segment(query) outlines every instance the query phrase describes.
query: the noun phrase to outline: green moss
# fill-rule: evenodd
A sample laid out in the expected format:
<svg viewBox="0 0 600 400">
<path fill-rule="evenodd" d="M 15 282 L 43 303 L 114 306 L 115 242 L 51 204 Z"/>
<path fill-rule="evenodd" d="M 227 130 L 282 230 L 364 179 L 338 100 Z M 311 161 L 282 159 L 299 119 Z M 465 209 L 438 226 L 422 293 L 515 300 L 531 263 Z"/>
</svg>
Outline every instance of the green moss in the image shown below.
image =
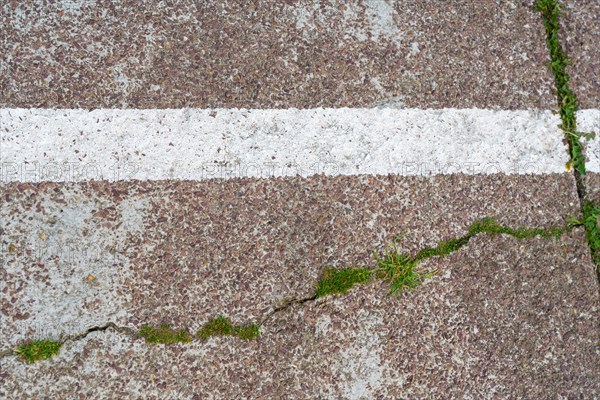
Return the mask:
<svg viewBox="0 0 600 400">
<path fill-rule="evenodd" d="M 249 324 L 249 325 L 238 327 L 235 328 L 235 335 L 241 339 L 248 340 L 253 339 L 259 336 L 260 332 L 260 329 L 258 325 L 254 324 Z"/>
<path fill-rule="evenodd" d="M 220 316 L 216 318 L 211 320 L 204 324 L 200 331 L 197 334 L 198 337 L 205 340 L 212 336 L 230 336 L 234 334 L 234 328 L 232 324 L 229 319 L 223 316 Z"/>
<path fill-rule="evenodd" d="M 466 245 L 473 236 L 482 233 L 487 233 L 491 235 L 504 234 L 512 236 L 518 239 L 524 239 L 539 236 L 546 238 L 559 238 L 564 233 L 564 229 L 553 227 L 548 229 L 536 228 L 519 228 L 515 229 L 501 225 L 492 218 L 484 218 L 473 223 L 466 234 L 458 238 L 441 241 L 436 247 L 427 247 L 421 250 L 413 257 L 404 253 L 399 253 L 395 247 L 382 258 L 377 260 L 379 266 L 378 270 L 384 271 L 383 277 L 391 282 L 390 294 L 406 289 L 415 288 L 422 282 L 432 276 L 436 272 L 422 273 L 418 272 L 416 268 L 419 262 L 436 256 L 443 257 L 456 251 Z"/>
<path fill-rule="evenodd" d="M 586 201 L 583 206 L 583 223 L 586 229 L 586 234 L 589 247 L 591 252 L 592 258 L 597 267 L 598 272 L 600 273 L 600 229 L 597 227 L 600 219 L 600 206 L 596 206 L 592 201 Z"/>
<path fill-rule="evenodd" d="M 189 343 L 192 339 L 191 334 L 185 330 L 181 329 L 177 330 L 172 329 L 171 325 L 163 324 L 158 327 L 144 326 L 140 329 L 138 334 L 145 339 L 147 343 L 160 344 Z"/>
<path fill-rule="evenodd" d="M 214 336 L 235 336 L 247 340 L 256 338 L 260 332 L 259 326 L 255 324 L 251 324 L 243 326 L 234 326 L 229 319 L 223 316 L 218 317 L 213 319 L 204 324 L 200 331 L 198 331 L 196 336 L 204 340 Z"/>
<path fill-rule="evenodd" d="M 37 340 L 22 344 L 16 349 L 17 354 L 30 363 L 33 363 L 37 361 L 49 359 L 54 356 L 58 355 L 63 344 L 62 342 L 47 340 Z"/>
<path fill-rule="evenodd" d="M 468 235 L 464 236 L 469 238 L 479 233 L 487 233 L 492 235 L 497 234 L 504 234 L 512 236 L 518 239 L 525 239 L 540 236 L 546 238 L 554 238 L 559 239 L 565 230 L 564 228 L 552 227 L 548 229 L 538 228 L 528 228 L 522 227 L 515 229 L 510 227 L 502 226 L 492 218 L 484 218 L 484 219 L 477 221 L 469 227 Z"/>
<path fill-rule="evenodd" d="M 569 144 L 571 158 L 570 165 L 574 167 L 579 174 L 583 175 L 586 173 L 585 160 L 583 153 L 582 144 L 580 141 L 581 133 L 577 132 L 577 128 L 575 114 L 578 108 L 578 103 L 575 95 L 569 86 L 569 77 L 566 70 L 571 63 L 561 45 L 559 38 L 559 29 L 560 3 L 555 0 L 538 0 L 536 4 L 536 9 L 541 13 L 546 32 L 546 38 L 551 60 L 550 67 L 555 79 L 556 92 L 562 123 L 561 128 L 565 132 L 567 140 Z"/>
<path fill-rule="evenodd" d="M 324 270 L 322 278 L 317 284 L 316 293 L 316 297 L 323 297 L 335 294 L 343 294 L 347 292 L 356 284 L 362 284 L 368 282 L 371 278 L 371 272 L 364 268 L 346 268 L 337 270 L 330 267 Z"/>
</svg>

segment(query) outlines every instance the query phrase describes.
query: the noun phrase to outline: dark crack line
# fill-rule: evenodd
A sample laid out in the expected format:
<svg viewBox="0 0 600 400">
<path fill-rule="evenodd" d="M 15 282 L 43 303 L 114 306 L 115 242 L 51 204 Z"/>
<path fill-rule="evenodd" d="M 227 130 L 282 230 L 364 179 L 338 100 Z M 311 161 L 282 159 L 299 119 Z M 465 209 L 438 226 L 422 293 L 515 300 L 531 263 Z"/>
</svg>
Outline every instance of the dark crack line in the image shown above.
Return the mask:
<svg viewBox="0 0 600 400">
<path fill-rule="evenodd" d="M 314 301 L 318 299 L 318 297 L 315 293 L 315 295 L 308 297 L 294 299 L 286 301 L 285 303 L 275 308 L 266 315 L 258 324 L 259 327 L 261 327 L 267 322 L 276 314 L 285 311 L 290 308 L 294 305 L 298 304 L 302 304 Z"/>
</svg>

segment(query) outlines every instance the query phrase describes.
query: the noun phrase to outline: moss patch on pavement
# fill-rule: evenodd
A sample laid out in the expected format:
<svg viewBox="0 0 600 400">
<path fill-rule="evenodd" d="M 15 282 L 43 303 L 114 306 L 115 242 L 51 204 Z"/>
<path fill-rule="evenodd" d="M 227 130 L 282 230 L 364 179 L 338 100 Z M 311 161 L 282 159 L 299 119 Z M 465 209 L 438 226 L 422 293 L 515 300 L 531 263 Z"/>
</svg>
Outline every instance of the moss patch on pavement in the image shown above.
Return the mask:
<svg viewBox="0 0 600 400">
<path fill-rule="evenodd" d="M 257 324 L 251 324 L 239 326 L 234 326 L 229 319 L 224 316 L 219 316 L 219 317 L 212 319 L 203 325 L 196 335 L 200 339 L 205 340 L 215 336 L 235 336 L 241 339 L 249 340 L 258 337 L 261 332 Z"/>
<path fill-rule="evenodd" d="M 56 355 L 58 355 L 63 344 L 62 342 L 49 340 L 38 340 L 34 341 L 28 342 L 17 347 L 16 352 L 17 354 L 29 363 L 33 363 L 39 361 L 49 359 Z"/>
<path fill-rule="evenodd" d="M 164 344 L 187 343 L 191 341 L 192 337 L 190 333 L 183 329 L 172 329 L 171 325 L 163 324 L 157 327 L 144 326 L 140 329 L 138 334 L 145 339 L 147 343 L 158 344 Z"/>
</svg>

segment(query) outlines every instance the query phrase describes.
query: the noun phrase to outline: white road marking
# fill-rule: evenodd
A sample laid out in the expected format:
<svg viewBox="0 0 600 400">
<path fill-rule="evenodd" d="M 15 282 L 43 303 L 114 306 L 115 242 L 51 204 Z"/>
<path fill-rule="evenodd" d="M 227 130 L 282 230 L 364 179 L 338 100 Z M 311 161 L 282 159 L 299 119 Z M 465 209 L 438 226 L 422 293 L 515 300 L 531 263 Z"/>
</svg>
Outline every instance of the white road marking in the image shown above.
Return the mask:
<svg viewBox="0 0 600 400">
<path fill-rule="evenodd" d="M 578 131 L 585 133 L 595 132 L 596 136 L 593 140 L 583 140 L 586 150 L 586 169 L 591 172 L 600 173 L 600 110 L 596 109 L 580 110 L 576 115 L 577 123 L 577 127 Z"/>
<path fill-rule="evenodd" d="M 550 111 L 530 110 L 443 109 L 439 110 L 397 109 L 340 109 L 273 110 L 217 109 L 118 110 L 114 109 L 83 110 L 21 109 L 0 109 L 0 169 L 2 182 L 33 182 L 46 181 L 202 179 L 217 178 L 307 176 L 322 173 L 330 175 L 378 174 L 423 175 L 459 173 L 486 174 L 563 173 L 568 159 L 559 117 Z"/>
</svg>

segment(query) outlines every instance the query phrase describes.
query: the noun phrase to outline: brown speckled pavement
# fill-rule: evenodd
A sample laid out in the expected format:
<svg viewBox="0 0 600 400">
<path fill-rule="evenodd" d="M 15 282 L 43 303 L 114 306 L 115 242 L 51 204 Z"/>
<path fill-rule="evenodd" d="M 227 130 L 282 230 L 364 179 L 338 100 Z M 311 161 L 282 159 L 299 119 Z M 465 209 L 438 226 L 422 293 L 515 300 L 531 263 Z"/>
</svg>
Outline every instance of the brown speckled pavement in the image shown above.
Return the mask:
<svg viewBox="0 0 600 400">
<path fill-rule="evenodd" d="M 0 399 L 600 399 L 600 300 L 596 266 L 580 220 L 582 200 L 600 201 L 600 147 L 597 141 L 586 142 L 588 174 L 580 179 L 572 167 L 559 118 L 544 24 L 529 1 L 246 1 L 158 2 L 4 1 L 0 10 Z M 594 1 L 565 1 L 560 40 L 573 60 L 571 87 L 580 99 L 579 127 L 586 132 L 600 128 L 597 23 L 600 11 Z M 427 247 L 451 248 L 448 255 L 420 259 L 416 271 L 430 274 L 415 287 L 389 296 L 390 282 L 373 279 L 344 293 L 318 297 L 315 290 L 330 268 L 381 268 L 376 258 L 393 249 L 412 258 Z M 194 335 L 219 315 L 229 318 L 234 326 L 258 325 L 258 337 L 216 336 L 160 345 L 142 338 L 141 327 L 166 324 Z M 25 348 L 37 339 L 63 343 L 56 355 L 28 363 Z M 493 217 L 503 232 L 470 234 L 472 226 Z"/>
<path fill-rule="evenodd" d="M 4 107 L 94 108 L 107 107 L 129 108 L 232 107 L 261 108 L 366 107 L 388 103 L 403 107 L 438 108 L 442 107 L 516 109 L 553 107 L 552 76 L 545 65 L 549 60 L 544 41 L 544 28 L 528 2 L 465 1 L 330 1 L 254 1 L 247 4 L 233 0 L 220 1 L 126 2 L 59 2 L 43 5 L 37 2 L 7 1 L 2 5 L 0 53 L 3 57 L 0 105 Z"/>
</svg>

